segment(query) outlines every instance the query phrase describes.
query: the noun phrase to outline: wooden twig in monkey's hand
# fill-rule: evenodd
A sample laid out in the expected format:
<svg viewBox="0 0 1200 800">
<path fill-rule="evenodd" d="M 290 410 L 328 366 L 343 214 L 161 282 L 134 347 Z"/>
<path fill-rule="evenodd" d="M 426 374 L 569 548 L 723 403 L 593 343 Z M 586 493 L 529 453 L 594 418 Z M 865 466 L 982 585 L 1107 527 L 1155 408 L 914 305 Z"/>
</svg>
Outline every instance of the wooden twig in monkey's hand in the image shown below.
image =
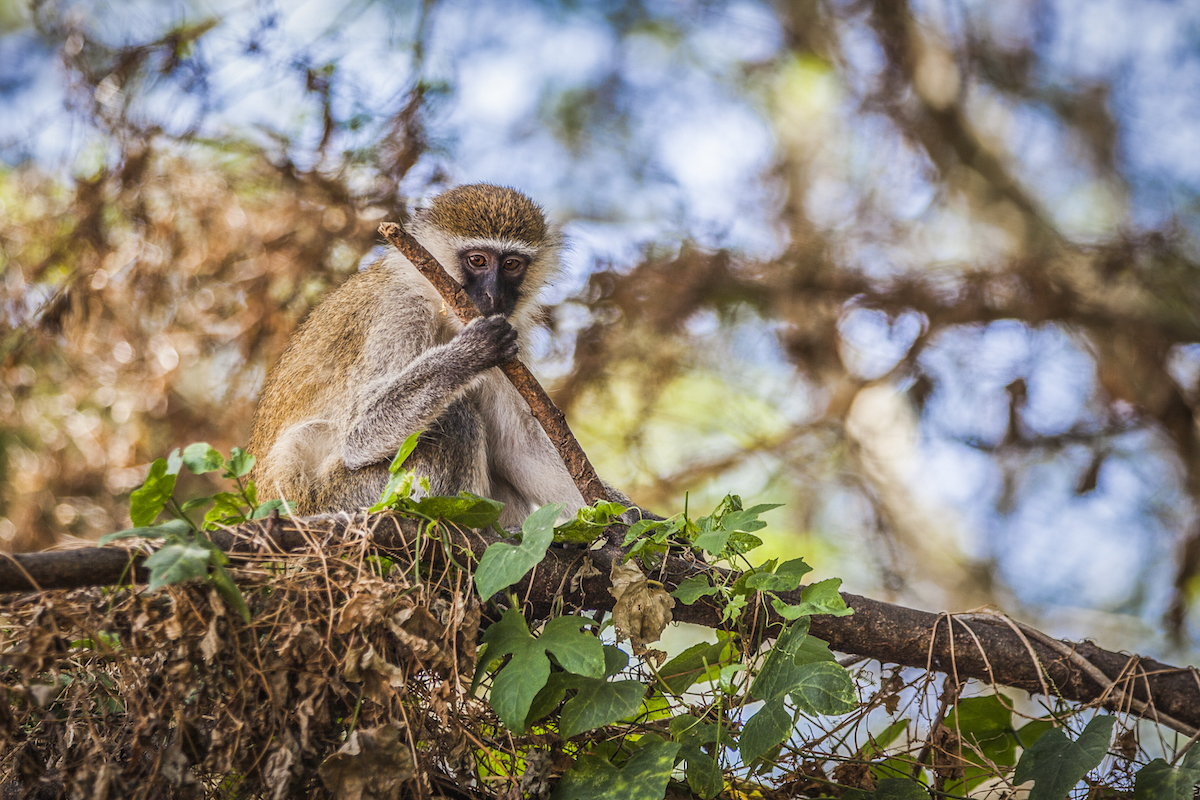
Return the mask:
<svg viewBox="0 0 1200 800">
<path fill-rule="evenodd" d="M 562 411 L 557 408 L 528 368 L 517 358 L 499 365 L 501 369 L 528 405 L 532 413 L 553 443 L 585 501 L 590 504 L 610 498 L 589 460 L 568 426 Z M 407 258 L 432 284 L 464 324 L 482 315 L 462 287 L 416 239 L 399 225 L 394 223 L 382 223 L 378 231 Z"/>
</svg>

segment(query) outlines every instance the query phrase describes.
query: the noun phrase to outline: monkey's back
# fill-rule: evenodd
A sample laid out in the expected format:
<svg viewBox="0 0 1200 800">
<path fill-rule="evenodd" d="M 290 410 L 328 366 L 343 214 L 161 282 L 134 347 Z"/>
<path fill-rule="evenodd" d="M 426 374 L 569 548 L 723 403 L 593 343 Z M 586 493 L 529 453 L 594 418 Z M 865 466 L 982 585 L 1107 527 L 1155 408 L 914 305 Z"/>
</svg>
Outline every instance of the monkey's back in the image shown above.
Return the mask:
<svg viewBox="0 0 1200 800">
<path fill-rule="evenodd" d="M 279 475 L 271 452 L 282 434 L 290 428 L 317 420 L 339 430 L 353 414 L 363 377 L 383 372 L 388 364 L 374 363 L 397 357 L 410 359 L 430 344 L 431 333 L 412 329 L 414 318 L 429 319 L 433 316 L 427 299 L 399 274 L 401 266 L 389 258 L 356 274 L 324 298 L 297 329 L 275 367 L 269 373 L 253 419 L 248 450 L 258 458 L 253 477 L 260 486 L 267 478 L 286 485 L 285 476 Z M 380 343 L 369 341 L 368 333 L 382 323 L 386 330 L 389 316 L 406 320 L 409 330 L 396 330 L 393 352 L 379 353 Z"/>
</svg>

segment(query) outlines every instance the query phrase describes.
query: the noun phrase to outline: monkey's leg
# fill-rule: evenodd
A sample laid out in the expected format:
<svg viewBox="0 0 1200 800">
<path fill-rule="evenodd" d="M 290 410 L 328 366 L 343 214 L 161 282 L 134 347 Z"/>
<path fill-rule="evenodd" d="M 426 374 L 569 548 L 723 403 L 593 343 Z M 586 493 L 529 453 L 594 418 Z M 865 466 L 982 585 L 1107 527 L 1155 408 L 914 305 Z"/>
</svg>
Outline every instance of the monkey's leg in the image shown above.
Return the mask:
<svg viewBox="0 0 1200 800">
<path fill-rule="evenodd" d="M 421 439 L 405 466 L 419 476 L 427 476 L 434 495 L 456 495 L 463 490 L 482 496 L 490 496 L 487 463 L 487 454 L 484 429 L 474 405 L 468 399 L 460 398 L 452 403 L 430 426 Z"/>
</svg>

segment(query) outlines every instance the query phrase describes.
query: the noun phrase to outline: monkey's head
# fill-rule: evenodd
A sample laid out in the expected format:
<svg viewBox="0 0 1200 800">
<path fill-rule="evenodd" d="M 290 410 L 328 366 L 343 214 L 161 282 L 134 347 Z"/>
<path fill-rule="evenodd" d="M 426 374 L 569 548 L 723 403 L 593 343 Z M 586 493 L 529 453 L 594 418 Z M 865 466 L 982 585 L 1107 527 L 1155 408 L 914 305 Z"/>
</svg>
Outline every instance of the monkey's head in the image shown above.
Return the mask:
<svg viewBox="0 0 1200 800">
<path fill-rule="evenodd" d="M 547 223 L 541 208 L 525 195 L 513 189 L 487 184 L 471 184 L 449 190 L 436 197 L 428 208 L 415 211 L 410 229 L 460 283 L 484 315 L 502 314 L 510 318 L 527 309 L 548 277 L 557 268 L 560 240 L 556 231 Z"/>
</svg>

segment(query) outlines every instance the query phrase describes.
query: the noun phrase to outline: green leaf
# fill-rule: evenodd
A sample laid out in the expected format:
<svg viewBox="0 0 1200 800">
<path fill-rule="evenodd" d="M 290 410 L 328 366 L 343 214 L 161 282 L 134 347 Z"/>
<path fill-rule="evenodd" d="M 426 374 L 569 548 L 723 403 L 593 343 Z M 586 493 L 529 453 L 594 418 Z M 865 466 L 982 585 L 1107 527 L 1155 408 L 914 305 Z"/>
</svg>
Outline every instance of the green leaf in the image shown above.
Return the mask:
<svg viewBox="0 0 1200 800">
<path fill-rule="evenodd" d="M 671 694 L 679 695 L 704 676 L 709 668 L 730 662 L 738 654 L 732 642 L 724 641 L 713 644 L 700 643 L 687 649 L 661 667 L 658 672 L 661 682 Z"/>
<path fill-rule="evenodd" d="M 580 629 L 591 622 L 575 616 L 562 616 L 549 620 L 537 642 L 568 672 L 588 677 L 603 678 L 606 662 L 604 647 L 598 638 Z"/>
<path fill-rule="evenodd" d="M 1036 719 L 1027 723 L 1015 732 L 1019 747 L 1027 748 L 1031 747 L 1041 735 L 1048 731 L 1056 729 L 1056 722 L 1052 719 Z"/>
<path fill-rule="evenodd" d="M 174 472 L 166 459 L 159 458 L 152 463 L 146 478 L 141 487 L 131 492 L 131 520 L 135 528 L 150 526 L 158 516 L 172 496 L 178 471 L 178 465 L 174 465 Z M 177 458 L 175 450 L 171 458 Z"/>
<path fill-rule="evenodd" d="M 775 699 L 766 702 L 756 713 L 745 722 L 739 740 L 739 749 L 743 762 L 748 765 L 787 739 L 793 729 L 793 720 L 780 699 Z"/>
<path fill-rule="evenodd" d="M 165 585 L 180 583 L 194 577 L 204 577 L 207 573 L 210 560 L 210 550 L 201 546 L 182 544 L 168 544 L 158 550 L 146 559 L 144 565 L 150 570 L 151 576 L 148 589 L 153 591 Z"/>
<path fill-rule="evenodd" d="M 1134 800 L 1193 800 L 1196 785 L 1200 783 L 1200 748 L 1194 746 L 1185 755 L 1179 767 L 1173 767 L 1161 758 L 1155 759 L 1137 772 L 1134 787 Z"/>
<path fill-rule="evenodd" d="M 545 650 L 529 632 L 523 616 L 515 609 L 509 609 L 498 622 L 489 627 L 482 639 L 487 648 L 481 655 L 480 669 L 484 666 L 482 659 L 492 660 L 509 654 L 513 656 L 508 664 L 501 668 L 493 681 L 489 702 L 507 728 L 522 733 L 534 699 L 546 684 L 550 673 L 550 661 L 545 655 Z"/>
<path fill-rule="evenodd" d="M 183 449 L 182 462 L 193 474 L 202 474 L 220 469 L 224 466 L 224 458 L 220 452 L 206 443 L 194 443 Z"/>
<path fill-rule="evenodd" d="M 603 676 L 605 661 L 603 645 L 596 637 L 579 629 L 587 621 L 574 617 L 559 617 L 549 621 L 539 639 L 530 634 L 523 616 L 515 609 L 508 609 L 499 622 L 489 627 L 482 639 L 487 648 L 481 655 L 481 667 L 505 655 L 512 655 L 510 662 L 499 670 L 493 682 L 490 701 L 503 723 L 513 731 L 523 732 L 535 698 L 547 684 L 550 673 L 549 652 L 563 668 L 578 675 L 599 678 Z"/>
<path fill-rule="evenodd" d="M 845 668 L 835 662 L 821 662 L 796 666 L 797 685 L 788 693 L 792 700 L 798 707 L 809 714 L 820 715 L 838 715 L 848 713 L 857 707 L 857 695 L 853 681 Z"/>
<path fill-rule="evenodd" d="M 1011 701 L 1001 695 L 993 694 L 959 700 L 956 708 L 949 712 L 942 723 L 949 729 L 957 731 L 964 741 L 970 744 L 972 748 L 963 748 L 963 758 L 979 766 L 966 767 L 963 778 L 947 783 L 947 790 L 965 794 L 993 775 L 995 770 L 988 763 L 1006 767 L 1012 766 L 1016 760 L 1017 740 L 1012 729 Z"/>
<path fill-rule="evenodd" d="M 604 656 L 605 660 L 604 677 L 610 677 L 620 672 L 628 666 L 629 655 L 615 645 L 606 645 L 604 647 Z"/>
<path fill-rule="evenodd" d="M 929 800 L 930 796 L 929 792 L 920 784 L 908 778 L 883 778 L 878 781 L 874 795 L 875 800 Z"/>
<path fill-rule="evenodd" d="M 751 687 L 751 694 L 755 699 L 770 700 L 781 698 L 795 687 L 799 678 L 798 665 L 794 662 L 806 637 L 809 624 L 807 617 L 793 623 L 782 631 L 767 656 Z"/>
<path fill-rule="evenodd" d="M 489 528 L 498 521 L 504 504 L 463 491 L 456 497 L 431 496 L 423 498 L 415 503 L 411 508 L 415 513 L 431 518 L 444 520 L 463 527 L 477 529 Z"/>
<path fill-rule="evenodd" d="M 640 706 L 647 687 L 639 681 L 631 680 L 613 682 L 580 676 L 571 676 L 569 686 L 580 691 L 564 705 L 561 715 L 559 728 L 561 737 L 568 739 L 578 734 L 616 722 L 634 714 Z"/>
<path fill-rule="evenodd" d="M 700 745 L 712 743 L 719 741 L 724 745 L 732 744 L 729 731 L 713 723 L 704 722 L 691 714 L 677 714 L 670 719 L 669 728 L 673 739 L 684 744 Z"/>
<path fill-rule="evenodd" d="M 216 563 L 209 578 L 211 582 L 229 605 L 236 611 L 246 624 L 251 623 L 251 616 L 243 595 L 225 566 Z"/>
<path fill-rule="evenodd" d="M 573 519 L 555 528 L 554 537 L 556 542 L 592 543 L 613 521 L 627 510 L 625 506 L 614 502 L 600 500 L 595 505 L 580 508 Z"/>
<path fill-rule="evenodd" d="M 812 568 L 801 558 L 787 561 L 772 571 L 766 572 L 756 572 L 748 576 L 745 581 L 745 585 L 748 589 L 762 591 L 792 591 L 798 587 L 804 575 L 811 572 Z"/>
<path fill-rule="evenodd" d="M 389 471 L 393 474 L 399 473 L 407 459 L 418 445 L 420 437 L 424 431 L 418 431 L 409 435 L 402 444 L 398 450 L 396 455 L 389 466 Z"/>
<path fill-rule="evenodd" d="M 526 730 L 535 723 L 550 714 L 565 698 L 571 673 L 551 672 L 548 677 L 546 684 L 539 690 L 532 700 L 522 730 Z"/>
<path fill-rule="evenodd" d="M 181 504 L 181 510 L 185 513 L 194 509 L 203 507 L 212 501 L 213 496 L 204 496 L 202 497 L 190 498 Z"/>
<path fill-rule="evenodd" d="M 906 731 L 909 725 L 909 720 L 901 717 L 877 734 L 871 736 L 870 740 L 862 745 L 856 754 L 856 758 L 870 760 L 881 753 L 898 738 L 900 734 Z"/>
<path fill-rule="evenodd" d="M 686 605 L 691 605 L 701 597 L 716 594 L 719 590 L 711 585 L 706 575 L 695 575 L 682 581 L 671 595 Z"/>
<path fill-rule="evenodd" d="M 621 767 L 614 766 L 609 759 L 593 755 L 582 755 L 561 778 L 550 800 L 662 800 L 680 745 L 674 742 L 667 742 L 647 736 L 641 748 Z"/>
<path fill-rule="evenodd" d="M 244 476 L 251 471 L 256 461 L 255 456 L 245 451 L 238 447 L 234 447 L 231 451 L 230 457 L 225 463 L 226 468 L 223 477 L 228 478 L 239 478 Z"/>
<path fill-rule="evenodd" d="M 694 541 L 694 547 L 719 555 L 728 545 L 733 534 L 749 534 L 766 527 L 766 523 L 757 518 L 760 514 L 778 507 L 780 504 L 761 504 L 745 510 L 741 509 L 741 499 L 734 495 L 729 495 L 722 502 L 714 514 L 699 520 L 697 526 L 700 532 Z M 762 543 L 757 537 L 738 536 L 732 551 L 745 552 Z"/>
<path fill-rule="evenodd" d="M 677 756 L 687 762 L 686 775 L 689 787 L 694 794 L 707 800 L 716 796 L 724 787 L 724 777 L 718 760 L 707 754 L 699 746 L 684 744 L 680 750 Z"/>
<path fill-rule="evenodd" d="M 368 509 L 371 514 L 398 505 L 399 501 L 406 500 L 410 497 L 415 476 L 412 472 L 401 469 L 390 474 L 388 481 L 380 495 L 379 501 Z"/>
<path fill-rule="evenodd" d="M 1116 718 L 1111 716 L 1096 716 L 1090 721 L 1076 741 L 1072 741 L 1062 729 L 1051 730 L 1041 735 L 1033 745 L 1024 751 L 1016 767 L 1013 778 L 1014 786 L 1032 780 L 1034 785 L 1029 794 L 1029 800 L 1061 800 L 1088 772 L 1099 764 L 1106 754 Z"/>
<path fill-rule="evenodd" d="M 282 499 L 273 499 L 260 504 L 256 508 L 249 518 L 255 520 L 265 518 L 273 511 L 278 509 L 281 516 L 287 516 L 288 512 L 288 507 L 286 501 Z"/>
<path fill-rule="evenodd" d="M 103 545 L 116 540 L 134 537 L 153 539 L 163 538 L 168 539 L 176 539 L 187 536 L 191 532 L 191 527 L 185 520 L 173 519 L 157 525 L 132 528 L 104 535 L 100 537 L 98 544 Z"/>
<path fill-rule="evenodd" d="M 797 665 L 820 662 L 836 662 L 836 658 L 830 650 L 828 644 L 822 640 L 810 634 L 804 638 L 799 647 L 793 650 L 793 662 Z"/>
<path fill-rule="evenodd" d="M 540 508 L 527 518 L 522 527 L 522 540 L 519 546 L 500 542 L 490 545 L 481 558 L 474 577 L 476 585 L 481 597 L 486 600 L 499 591 L 521 580 L 543 557 L 553 538 L 554 521 L 563 508 L 558 503 Z"/>
<path fill-rule="evenodd" d="M 853 614 L 853 610 L 846 605 L 839 592 L 842 579 L 832 578 L 806 586 L 801 595 L 801 603 L 794 605 L 786 604 L 778 598 L 772 597 L 772 604 L 777 613 L 788 619 L 817 614 L 826 614 L 839 617 Z"/>
<path fill-rule="evenodd" d="M 215 505 L 204 515 L 203 526 L 207 529 L 213 529 L 219 524 L 236 524 L 245 521 L 243 499 L 240 494 L 232 492 L 221 492 L 210 497 Z"/>
</svg>

